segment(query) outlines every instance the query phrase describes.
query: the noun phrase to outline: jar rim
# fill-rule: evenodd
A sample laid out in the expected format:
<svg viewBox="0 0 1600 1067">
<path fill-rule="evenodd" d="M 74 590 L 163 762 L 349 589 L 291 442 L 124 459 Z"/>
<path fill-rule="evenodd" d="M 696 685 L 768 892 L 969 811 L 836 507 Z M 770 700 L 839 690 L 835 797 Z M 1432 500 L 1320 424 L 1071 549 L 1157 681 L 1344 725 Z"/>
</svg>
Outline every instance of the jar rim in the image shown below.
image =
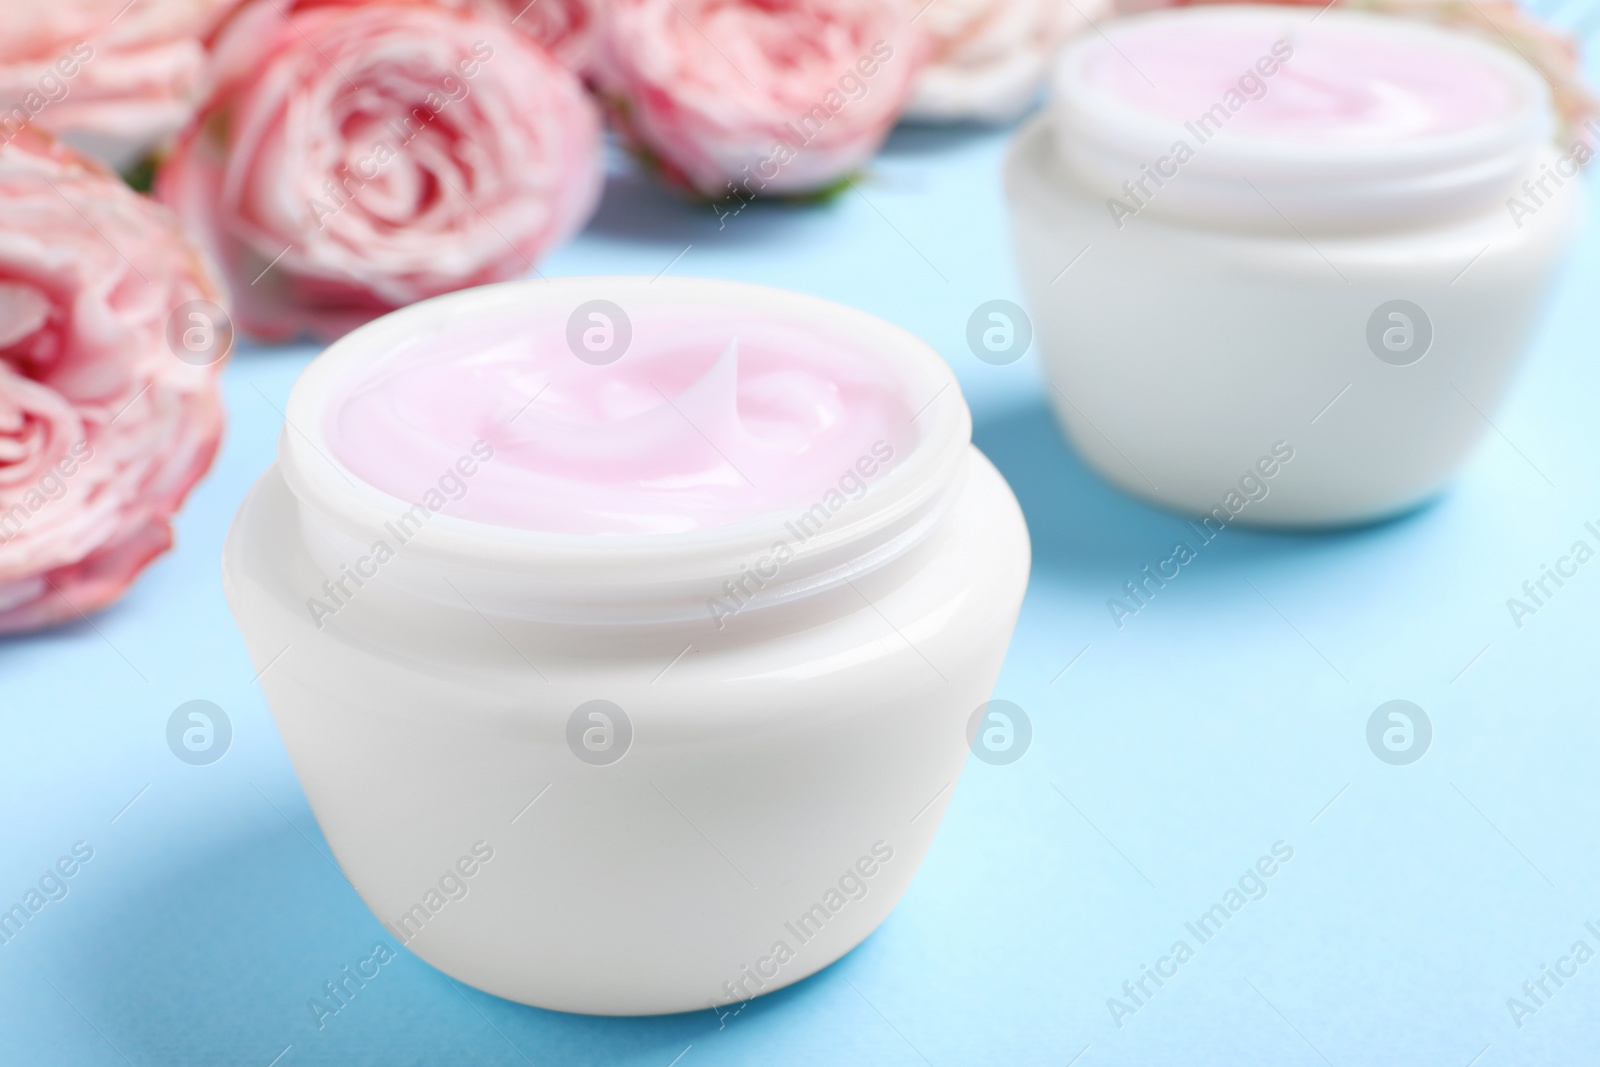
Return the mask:
<svg viewBox="0 0 1600 1067">
<path fill-rule="evenodd" d="M 1456 130 L 1385 142 L 1354 143 L 1273 136 L 1227 128 L 1193 146 L 1171 191 L 1163 186 L 1148 200 L 1157 213 L 1245 222 L 1278 221 L 1280 208 L 1298 222 L 1346 224 L 1457 215 L 1497 201 L 1555 135 L 1556 123 L 1549 85 L 1529 63 L 1506 49 L 1456 30 L 1402 16 L 1268 4 L 1224 4 L 1165 9 L 1114 21 L 1100 35 L 1080 37 L 1063 51 L 1052 73 L 1051 117 L 1062 161 L 1093 189 L 1120 198 L 1124 179 L 1141 180 L 1142 171 L 1173 153 L 1175 135 L 1187 136 L 1181 117 L 1162 114 L 1097 89 L 1084 73 L 1087 62 L 1125 37 L 1162 26 L 1241 26 L 1279 34 L 1377 30 L 1390 39 L 1468 58 L 1501 74 L 1513 99 L 1506 112 Z"/>
<path fill-rule="evenodd" d="M 961 476 L 970 442 L 971 418 L 952 370 L 932 347 L 911 332 L 861 310 L 810 295 L 741 282 L 690 277 L 596 276 L 520 280 L 477 287 L 422 301 L 368 323 L 330 345 L 303 373 L 291 392 L 279 448 L 279 467 L 308 524 L 329 535 L 323 549 L 331 566 L 338 553 L 369 542 L 415 504 L 369 483 L 339 460 L 327 437 L 328 412 L 350 386 L 385 363 L 402 345 L 449 332 L 453 325 L 519 310 L 559 310 L 562 315 L 591 300 L 605 299 L 623 306 L 728 306 L 824 326 L 883 359 L 903 383 L 919 434 L 906 455 L 880 476 L 858 503 L 797 548 L 780 585 L 767 592 L 775 603 L 833 583 L 824 579 L 855 559 L 868 569 L 908 548 L 931 526 Z M 706 589 L 740 571 L 741 562 L 772 548 L 776 531 L 791 511 L 764 511 L 715 527 L 678 532 L 578 534 L 516 528 L 438 512 L 404 541 L 407 566 L 389 568 L 403 584 L 417 587 L 430 568 L 477 588 L 483 600 L 514 616 L 566 618 L 593 612 L 606 617 L 629 605 L 651 618 L 701 613 Z"/>
</svg>

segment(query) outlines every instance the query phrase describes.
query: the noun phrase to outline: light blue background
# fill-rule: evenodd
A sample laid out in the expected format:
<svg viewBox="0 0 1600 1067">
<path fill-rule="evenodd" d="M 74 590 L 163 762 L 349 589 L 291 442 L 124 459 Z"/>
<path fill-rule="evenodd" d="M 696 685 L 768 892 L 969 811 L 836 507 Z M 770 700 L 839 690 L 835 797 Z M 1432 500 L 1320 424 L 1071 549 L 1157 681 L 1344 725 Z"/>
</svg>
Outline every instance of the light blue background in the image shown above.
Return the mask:
<svg viewBox="0 0 1600 1067">
<path fill-rule="evenodd" d="M 857 190 L 823 206 L 757 205 L 725 223 L 623 171 L 584 236 L 548 259 L 546 273 L 690 273 L 781 285 L 858 305 L 927 337 L 956 369 L 975 415 L 975 440 L 1009 478 L 1027 514 L 1035 551 L 1033 579 L 996 694 L 1024 706 L 1036 730 L 1031 751 L 1011 767 L 970 762 L 930 856 L 898 909 L 870 940 L 830 969 L 720 1022 L 711 1012 L 627 1021 L 566 1016 L 515 1005 L 455 984 L 405 951 L 319 1033 L 305 1001 L 387 935 L 332 866 L 222 600 L 217 563 L 226 528 L 245 491 L 273 458 L 283 402 L 313 349 L 240 350 L 225 377 L 231 421 L 222 455 L 178 519 L 178 546 L 94 622 L 0 645 L 0 903 L 9 904 L 79 838 L 96 856 L 0 955 L 0 1062 L 7 1064 L 451 1064 L 1208 1064 L 1571 1064 L 1595 1061 L 1600 1039 L 1600 961 L 1591 962 L 1518 1030 L 1505 1003 L 1528 980 L 1600 920 L 1600 729 L 1596 716 L 1600 560 L 1590 564 L 1519 631 L 1504 602 L 1599 519 L 1600 373 L 1594 358 L 1600 240 L 1586 232 L 1515 389 L 1449 495 L 1409 518 L 1354 532 L 1306 537 L 1228 530 L 1120 632 L 1104 601 L 1185 533 L 1182 519 L 1127 498 L 1088 472 L 1057 435 L 1032 356 L 1005 368 L 978 362 L 963 338 L 969 313 L 990 298 L 1020 299 L 997 176 L 1006 132 L 900 130 Z M 1105 1002 L 1171 945 L 1261 855 L 1281 839 L 1295 855 L 1248 906 L 1119 1029 Z M 231 751 L 212 767 L 186 766 L 166 749 L 164 725 L 176 705 L 200 697 L 225 707 L 235 730 Z M 1365 725 L 1375 706 L 1396 697 L 1420 703 L 1436 728 L 1430 752 L 1413 766 L 1387 766 L 1366 748 Z"/>
</svg>

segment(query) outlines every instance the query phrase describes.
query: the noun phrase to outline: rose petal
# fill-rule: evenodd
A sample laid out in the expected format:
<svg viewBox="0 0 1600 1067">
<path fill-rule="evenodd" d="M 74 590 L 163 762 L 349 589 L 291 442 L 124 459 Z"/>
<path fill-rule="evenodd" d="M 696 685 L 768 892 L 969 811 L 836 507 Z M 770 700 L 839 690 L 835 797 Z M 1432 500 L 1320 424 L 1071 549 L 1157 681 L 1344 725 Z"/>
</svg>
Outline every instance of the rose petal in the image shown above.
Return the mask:
<svg viewBox="0 0 1600 1067">
<path fill-rule="evenodd" d="M 0 281 L 0 350 L 10 347 L 37 332 L 47 321 L 51 308 L 49 300 L 34 287 L 13 282 Z"/>
</svg>

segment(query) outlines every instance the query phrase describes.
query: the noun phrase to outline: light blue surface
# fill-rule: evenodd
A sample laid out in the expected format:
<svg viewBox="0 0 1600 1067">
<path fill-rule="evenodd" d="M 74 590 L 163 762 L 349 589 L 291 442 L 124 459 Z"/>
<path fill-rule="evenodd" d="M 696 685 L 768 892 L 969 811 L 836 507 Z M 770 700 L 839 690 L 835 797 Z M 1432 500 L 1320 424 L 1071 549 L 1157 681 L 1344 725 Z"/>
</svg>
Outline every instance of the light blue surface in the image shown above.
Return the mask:
<svg viewBox="0 0 1600 1067">
<path fill-rule="evenodd" d="M 1341 535 L 1291 536 L 1228 530 L 1121 631 L 1104 602 L 1184 534 L 1183 519 L 1130 500 L 1095 478 L 1064 445 L 1047 412 L 1034 358 L 1001 368 L 978 362 L 963 339 L 969 312 L 991 298 L 1019 299 L 997 177 L 1004 133 L 900 131 L 858 190 L 822 207 L 755 206 L 724 223 L 629 176 L 615 178 L 590 230 L 544 264 L 547 274 L 671 272 L 737 278 L 812 292 L 871 310 L 928 338 L 955 367 L 975 414 L 975 439 L 1011 481 L 1027 514 L 1035 551 L 1033 580 L 996 694 L 1024 706 L 1035 726 L 1032 750 L 1010 767 L 971 762 L 928 859 L 899 908 L 876 934 L 833 968 L 719 1022 L 711 1012 L 631 1021 L 567 1016 L 514 1005 L 457 985 L 405 952 L 319 1032 L 305 1002 L 387 935 L 332 867 L 222 599 L 217 563 L 227 525 L 247 488 L 273 458 L 283 402 L 311 349 L 241 350 L 225 376 L 232 422 L 220 460 L 179 517 L 177 550 L 156 563 L 121 604 L 87 624 L 0 645 L 0 906 L 8 905 L 79 839 L 95 856 L 0 954 L 0 1063 L 9 1064 L 454 1064 L 1238 1064 L 1579 1064 L 1600 1056 L 1600 959 L 1589 963 L 1518 1030 L 1505 1002 L 1580 937 L 1600 951 L 1600 887 L 1599 560 L 1518 630 L 1504 602 L 1599 520 L 1600 372 L 1594 359 L 1599 243 L 1592 227 L 1572 260 L 1527 367 L 1451 493 L 1404 520 Z M 225 707 L 236 732 L 221 762 L 196 768 L 174 759 L 163 734 L 173 708 L 198 697 Z M 1431 751 L 1410 767 L 1380 763 L 1364 739 L 1369 714 L 1392 697 L 1417 701 L 1435 724 Z M 1279 840 L 1294 856 L 1207 945 L 1184 930 Z M 1106 1002 L 1182 937 L 1197 953 L 1118 1028 Z"/>
</svg>

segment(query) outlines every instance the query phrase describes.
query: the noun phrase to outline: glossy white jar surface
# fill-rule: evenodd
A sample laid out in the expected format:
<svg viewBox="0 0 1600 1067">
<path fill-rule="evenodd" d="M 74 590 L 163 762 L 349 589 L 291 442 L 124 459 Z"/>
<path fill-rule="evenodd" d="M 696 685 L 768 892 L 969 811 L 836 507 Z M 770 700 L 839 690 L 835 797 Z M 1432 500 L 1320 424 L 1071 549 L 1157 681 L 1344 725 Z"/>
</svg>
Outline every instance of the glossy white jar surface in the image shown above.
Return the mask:
<svg viewBox="0 0 1600 1067">
<path fill-rule="evenodd" d="M 1081 39 L 1063 57 L 1052 107 L 1018 132 L 1005 168 L 1015 247 L 1053 406 L 1073 446 L 1105 478 L 1134 494 L 1187 513 L 1272 525 L 1361 523 L 1402 512 L 1440 492 L 1485 432 L 1535 328 L 1554 271 L 1585 210 L 1575 161 L 1556 149 L 1544 83 L 1512 54 L 1450 32 L 1391 17 L 1303 9 L 1204 7 L 1151 15 L 1104 27 L 1112 43 L 1122 27 L 1147 19 L 1187 24 L 1233 19 L 1261 28 L 1263 44 L 1353 26 L 1464 51 L 1498 67 L 1527 97 L 1526 106 L 1491 128 L 1392 150 L 1347 151 L 1220 134 L 1131 215 L 1110 209 L 1112 197 L 1131 203 L 1115 182 L 1142 176 L 1136 161 L 1172 140 L 1082 101 L 1072 63 L 1096 42 Z M 1528 199 L 1521 183 L 1559 167 L 1564 179 L 1549 180 L 1534 212 L 1512 212 L 1508 198 Z"/>
<path fill-rule="evenodd" d="M 1021 512 L 1003 479 L 969 443 L 970 417 L 949 369 L 923 341 L 866 314 L 802 295 L 697 279 L 610 278 L 507 283 L 435 299 L 386 317 L 330 347 L 296 386 L 278 459 L 242 506 L 224 551 L 224 588 L 311 806 L 342 870 L 389 932 L 442 971 L 491 993 L 549 1009 L 600 1014 L 649 1014 L 721 1006 L 787 985 L 831 963 L 871 933 L 893 908 L 924 857 L 968 755 L 968 721 L 991 694 L 1028 579 L 1029 547 Z M 570 309 L 593 299 L 738 304 L 829 324 L 897 362 L 917 396 L 919 445 L 826 534 L 799 551 L 775 594 L 717 622 L 704 599 L 769 545 L 784 515 L 731 529 L 626 537 L 555 536 L 436 517 L 333 615 L 316 620 L 306 605 L 378 518 L 407 506 L 340 472 L 319 431 L 321 404 L 342 375 L 394 344 L 505 307 Z"/>
</svg>

